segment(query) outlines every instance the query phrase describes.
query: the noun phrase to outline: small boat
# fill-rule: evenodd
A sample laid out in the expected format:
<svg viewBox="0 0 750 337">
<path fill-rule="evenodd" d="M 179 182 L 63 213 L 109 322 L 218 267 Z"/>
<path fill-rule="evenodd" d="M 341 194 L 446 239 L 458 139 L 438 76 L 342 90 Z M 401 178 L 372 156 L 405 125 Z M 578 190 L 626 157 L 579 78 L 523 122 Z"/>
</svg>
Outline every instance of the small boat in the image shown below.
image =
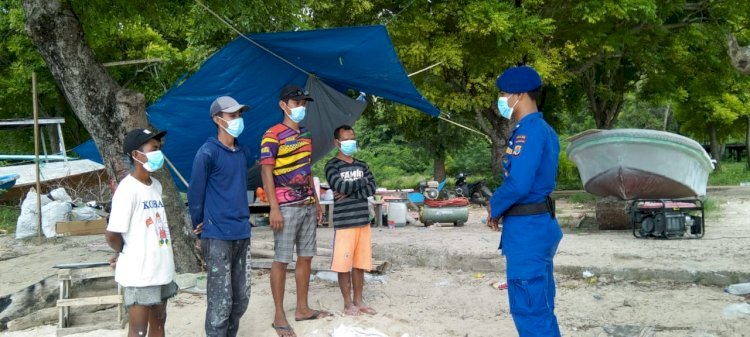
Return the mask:
<svg viewBox="0 0 750 337">
<path fill-rule="evenodd" d="M 0 176 L 0 190 L 2 191 L 6 191 L 13 187 L 18 179 L 20 178 L 20 174 L 6 174 L 8 175 L 4 175 Z"/>
<path fill-rule="evenodd" d="M 51 162 L 40 165 L 40 182 L 44 191 L 49 187 L 68 186 L 91 187 L 100 185 L 102 180 L 106 181 L 106 173 L 103 165 L 85 159 L 80 160 L 70 160 L 66 162 Z M 18 200 L 24 197 L 29 190 L 36 185 L 36 168 L 35 164 L 24 164 L 22 165 L 4 166 L 0 168 L 0 178 L 8 176 L 17 176 L 13 181 L 14 185 L 4 188 L 6 192 L 0 196 L 0 201 L 7 201 Z"/>
<path fill-rule="evenodd" d="M 567 150 L 567 155 L 577 166 L 586 191 L 600 197 L 614 196 L 624 200 L 640 199 L 685 198 L 705 195 L 709 172 L 714 170 L 714 164 L 702 146 L 692 139 L 679 135 L 662 131 L 635 129 L 617 129 L 613 130 L 588 130 L 570 138 L 571 143 Z"/>
</svg>

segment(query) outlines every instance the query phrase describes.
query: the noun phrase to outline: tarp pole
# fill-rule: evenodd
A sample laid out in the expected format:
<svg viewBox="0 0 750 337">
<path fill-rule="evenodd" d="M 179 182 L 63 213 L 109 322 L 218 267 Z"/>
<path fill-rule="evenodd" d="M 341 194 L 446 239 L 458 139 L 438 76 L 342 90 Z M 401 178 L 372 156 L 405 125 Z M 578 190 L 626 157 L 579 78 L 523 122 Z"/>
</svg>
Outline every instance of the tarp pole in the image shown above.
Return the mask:
<svg viewBox="0 0 750 337">
<path fill-rule="evenodd" d="M 185 188 L 189 188 L 189 185 L 185 178 L 182 175 L 172 163 L 165 155 L 164 158 L 166 162 L 168 165 L 178 177 L 182 183 L 187 187 Z"/>
<path fill-rule="evenodd" d="M 32 92 L 33 108 L 34 130 L 35 161 L 36 192 L 38 231 L 38 240 L 41 244 L 42 225 L 41 196 L 40 174 L 39 155 L 39 127 L 38 114 L 37 91 L 37 82 L 36 73 L 32 71 Z"/>
<path fill-rule="evenodd" d="M 491 139 L 485 134 L 479 131 L 468 127 L 453 121 L 441 116 L 439 116 L 439 119 L 446 121 L 460 127 L 472 132 L 482 135 L 487 140 L 491 143 Z"/>
<path fill-rule="evenodd" d="M 411 77 L 412 76 L 428 70 L 437 66 L 445 62 L 441 61 L 437 63 L 420 70 L 417 71 L 407 75 L 409 76 L 407 77 Z"/>
<path fill-rule="evenodd" d="M 446 121 L 460 127 L 483 136 L 485 139 L 491 143 L 491 139 L 485 134 L 477 130 L 468 127 L 459 123 L 453 121 L 439 115 L 439 119 Z M 407 75 L 409 76 L 407 77 L 411 77 L 422 72 L 426 71 L 439 65 L 443 63 L 443 61 L 437 63 L 417 71 Z"/>
</svg>

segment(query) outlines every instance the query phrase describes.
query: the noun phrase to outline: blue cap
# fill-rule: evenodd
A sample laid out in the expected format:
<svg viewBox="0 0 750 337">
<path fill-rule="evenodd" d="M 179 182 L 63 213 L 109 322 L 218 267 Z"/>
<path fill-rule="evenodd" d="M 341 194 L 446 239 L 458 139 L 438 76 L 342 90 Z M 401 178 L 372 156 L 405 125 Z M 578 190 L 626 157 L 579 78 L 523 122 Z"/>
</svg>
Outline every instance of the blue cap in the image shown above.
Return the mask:
<svg viewBox="0 0 750 337">
<path fill-rule="evenodd" d="M 520 66 L 508 69 L 499 76 L 496 81 L 496 85 L 500 91 L 513 94 L 529 92 L 542 86 L 542 82 L 540 76 L 533 68 L 526 66 Z"/>
</svg>

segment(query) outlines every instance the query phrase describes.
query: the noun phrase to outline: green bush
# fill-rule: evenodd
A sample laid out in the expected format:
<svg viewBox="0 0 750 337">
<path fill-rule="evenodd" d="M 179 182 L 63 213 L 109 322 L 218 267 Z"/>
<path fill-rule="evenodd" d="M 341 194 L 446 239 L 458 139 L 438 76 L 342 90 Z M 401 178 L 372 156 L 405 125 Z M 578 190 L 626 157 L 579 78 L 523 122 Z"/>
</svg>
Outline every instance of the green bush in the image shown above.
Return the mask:
<svg viewBox="0 0 750 337">
<path fill-rule="evenodd" d="M 721 163 L 721 170 L 712 172 L 709 176 L 709 185 L 714 186 L 730 185 L 736 186 L 743 182 L 750 182 L 750 173 L 745 162 L 733 162 L 727 161 Z"/>
<path fill-rule="evenodd" d="M 17 219 L 20 214 L 20 208 L 17 206 L 12 206 L 0 205 L 0 229 L 9 233 L 15 232 L 16 222 L 17 224 Z"/>
<path fill-rule="evenodd" d="M 721 205 L 716 199 L 707 197 L 703 199 L 703 204 L 705 216 L 709 216 L 721 210 Z"/>
<path fill-rule="evenodd" d="M 591 202 L 595 201 L 595 197 L 593 195 L 586 192 L 578 192 L 573 194 L 568 197 L 569 201 L 573 203 L 584 203 Z"/>
<path fill-rule="evenodd" d="M 567 141 L 561 141 L 560 148 L 557 182 L 557 190 L 579 190 L 584 188 L 581 181 L 579 172 L 576 166 L 572 161 L 568 159 L 566 151 L 569 144 Z M 562 135 L 560 138 L 563 139 Z"/>
</svg>

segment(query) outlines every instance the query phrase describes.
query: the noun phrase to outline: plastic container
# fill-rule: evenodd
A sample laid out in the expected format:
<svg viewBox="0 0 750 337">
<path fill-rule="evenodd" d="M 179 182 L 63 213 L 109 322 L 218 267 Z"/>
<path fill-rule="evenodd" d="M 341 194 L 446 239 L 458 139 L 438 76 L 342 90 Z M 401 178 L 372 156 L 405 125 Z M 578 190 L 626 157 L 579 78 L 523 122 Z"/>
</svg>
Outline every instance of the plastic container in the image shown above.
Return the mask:
<svg viewBox="0 0 750 337">
<path fill-rule="evenodd" d="M 750 315 L 750 304 L 746 303 L 734 303 L 725 307 L 722 311 L 722 316 L 726 318 L 732 318 L 737 317 L 746 316 Z"/>
<path fill-rule="evenodd" d="M 407 220 L 407 206 L 405 202 L 397 201 L 391 201 L 388 208 L 388 227 L 405 227 Z"/>
<path fill-rule="evenodd" d="M 737 284 L 733 284 L 724 289 L 725 292 L 736 295 L 745 295 L 750 294 L 750 283 L 741 283 Z"/>
</svg>

